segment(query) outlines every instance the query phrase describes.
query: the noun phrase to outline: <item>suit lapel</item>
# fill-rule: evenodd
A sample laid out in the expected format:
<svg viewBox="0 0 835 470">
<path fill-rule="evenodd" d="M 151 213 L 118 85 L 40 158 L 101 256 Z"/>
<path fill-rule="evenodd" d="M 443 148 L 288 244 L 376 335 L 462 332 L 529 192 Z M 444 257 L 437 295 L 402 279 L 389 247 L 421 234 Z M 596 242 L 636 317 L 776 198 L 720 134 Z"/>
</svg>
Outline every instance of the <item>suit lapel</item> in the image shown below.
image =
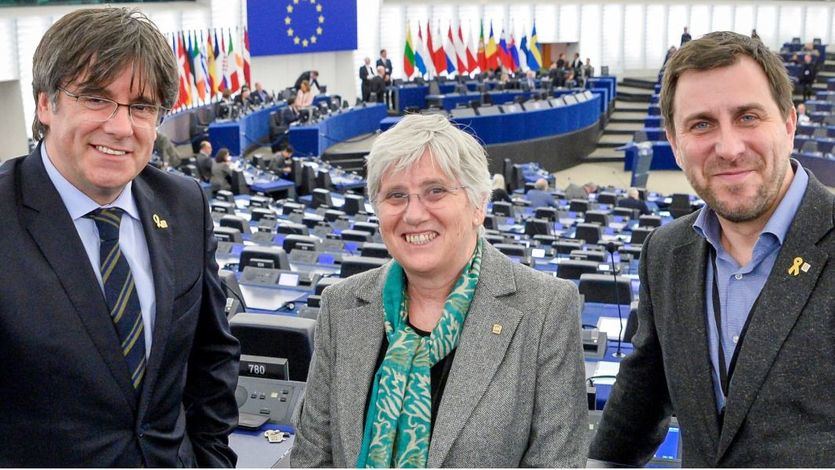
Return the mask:
<svg viewBox="0 0 835 470">
<path fill-rule="evenodd" d="M 129 406 L 135 411 L 136 402 L 128 368 L 121 351 L 118 338 L 102 293 L 85 250 L 67 210 L 57 191 L 48 176 L 41 160 L 39 144 L 32 154 L 20 163 L 21 221 L 39 247 L 58 278 L 81 321 L 121 390 Z"/>
<path fill-rule="evenodd" d="M 740 350 L 731 383 L 717 461 L 728 448 L 744 420 L 783 344 L 793 328 L 828 261 L 828 254 L 816 246 L 817 242 L 833 229 L 833 196 L 810 175 L 806 193 L 786 236 L 784 244 L 758 300 L 756 309 L 750 313 L 752 317 Z M 787 273 L 797 256 L 810 265 L 809 270 L 794 276 Z"/>
<path fill-rule="evenodd" d="M 523 313 L 496 298 L 515 293 L 516 287 L 511 261 L 498 253 L 492 246 L 484 242 L 484 259 L 481 269 L 480 279 L 465 322 L 437 416 L 430 446 L 429 467 L 438 467 L 442 465 L 454 442 L 483 396 L 503 359 Z M 493 325 L 501 325 L 501 334 L 493 334 Z M 482 367 L 471 367 L 479 363 Z"/>
<path fill-rule="evenodd" d="M 677 387 L 686 385 L 694 389 L 693 395 L 696 409 L 693 416 L 698 416 L 702 430 L 694 433 L 708 437 L 709 442 L 701 442 L 707 455 L 713 455 L 718 443 L 720 430 L 713 384 L 713 370 L 710 360 L 706 327 L 705 282 L 708 245 L 706 241 L 692 232 L 689 243 L 675 247 L 672 259 L 676 260 L 677 266 L 672 270 L 673 278 L 672 286 L 675 286 L 676 309 L 671 318 L 671 323 L 668 329 L 671 340 L 667 344 L 677 345 L 680 349 L 674 353 L 666 354 L 670 359 L 684 361 L 687 372 L 675 369 L 680 372 L 685 372 L 681 377 L 681 383 L 668 385 Z M 687 229 L 693 231 L 689 223 Z"/>
<path fill-rule="evenodd" d="M 167 206 L 155 202 L 154 194 L 141 175 L 133 181 L 133 195 L 137 205 L 141 223 L 148 247 L 154 282 L 155 303 L 153 339 L 140 402 L 140 415 L 144 413 L 158 376 L 172 318 L 174 274 L 173 257 L 173 244 L 170 227 L 166 228 L 158 227 L 153 216 L 158 216 L 159 220 L 171 221 L 167 212 Z"/>
<path fill-rule="evenodd" d="M 333 393 L 337 395 L 337 410 L 340 424 L 339 434 L 347 461 L 345 465 L 352 466 L 356 464 L 363 437 L 363 426 L 368 395 L 375 372 L 376 358 L 378 357 L 384 334 L 384 313 L 381 299 L 382 285 L 387 268 L 357 289 L 357 296 L 363 305 L 345 311 L 332 321 L 351 327 L 340 329 L 340 334 L 336 339 L 336 374 Z"/>
</svg>

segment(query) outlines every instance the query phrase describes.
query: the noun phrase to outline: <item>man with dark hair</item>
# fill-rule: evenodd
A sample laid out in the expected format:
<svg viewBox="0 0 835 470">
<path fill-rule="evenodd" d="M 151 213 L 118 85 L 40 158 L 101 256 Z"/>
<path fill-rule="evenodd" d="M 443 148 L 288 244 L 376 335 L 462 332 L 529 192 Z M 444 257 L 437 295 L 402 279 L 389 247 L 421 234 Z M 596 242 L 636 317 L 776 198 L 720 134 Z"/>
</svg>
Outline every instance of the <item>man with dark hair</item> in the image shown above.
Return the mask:
<svg viewBox="0 0 835 470">
<path fill-rule="evenodd" d="M 816 79 L 817 71 L 817 62 L 813 60 L 812 54 L 805 54 L 803 57 L 803 62 L 801 65 L 798 81 L 802 88 L 803 100 L 808 100 L 812 97 L 813 85 Z"/>
<path fill-rule="evenodd" d="M 688 42 L 692 40 L 692 37 L 688 30 L 688 27 L 685 26 L 683 29 L 683 32 L 681 36 L 680 42 L 680 46 L 682 46 Z"/>
<path fill-rule="evenodd" d="M 0 356 L 0 467 L 116 467 L 235 466 L 236 456 L 228 445 L 228 436 L 237 424 L 236 388 L 239 345 L 229 331 L 215 256 L 216 244 L 208 205 L 200 185 L 192 179 L 171 175 L 148 165 L 159 123 L 178 97 L 177 63 L 163 35 L 141 12 L 124 8 L 80 9 L 63 16 L 46 31 L 33 57 L 33 87 L 36 109 L 33 131 L 39 142 L 30 155 L 6 161 L 0 169 L 0 239 L 7 241 L 0 249 Z"/>
<path fill-rule="evenodd" d="M 391 77 L 393 71 L 392 62 L 387 56 L 387 52 L 386 49 L 380 49 L 380 56 L 377 60 L 375 66 L 382 66 L 385 68 L 385 72 L 388 77 Z"/>
<path fill-rule="evenodd" d="M 686 44 L 670 59 L 665 72 L 660 101 L 668 138 L 679 166 L 706 206 L 655 230 L 644 242 L 641 256 L 638 328 L 633 338 L 634 351 L 623 360 L 589 455 L 595 459 L 640 466 L 648 462 L 665 435 L 670 415 L 677 416 L 683 443 L 683 467 L 815 467 L 835 464 L 835 400 L 830 399 L 835 385 L 835 362 L 833 358 L 835 306 L 835 197 L 791 156 L 796 125 L 791 82 L 780 58 L 757 39 L 730 32 L 714 32 Z"/>
<path fill-rule="evenodd" d="M 296 81 L 294 85 L 294 90 L 298 91 L 301 87 L 302 82 L 307 81 L 311 87 L 315 85 L 317 89 L 322 88 L 318 82 L 318 70 L 312 70 L 310 71 L 306 71 L 300 74 Z"/>
</svg>

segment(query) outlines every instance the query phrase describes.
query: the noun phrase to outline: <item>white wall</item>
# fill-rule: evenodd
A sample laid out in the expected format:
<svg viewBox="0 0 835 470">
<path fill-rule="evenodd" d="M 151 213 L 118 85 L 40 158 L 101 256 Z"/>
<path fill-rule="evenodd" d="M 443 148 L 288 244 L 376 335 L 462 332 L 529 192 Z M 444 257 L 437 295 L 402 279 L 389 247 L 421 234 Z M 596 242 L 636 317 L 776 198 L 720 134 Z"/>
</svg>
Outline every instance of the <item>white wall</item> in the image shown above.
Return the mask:
<svg viewBox="0 0 835 470">
<path fill-rule="evenodd" d="M 25 119 L 21 97 L 21 87 L 18 79 L 8 81 L 0 81 L 0 103 L 2 103 L 2 111 L 0 115 L 0 140 L 3 144 L 2 154 L 0 154 L 0 161 L 28 153 L 27 133 L 26 128 L 28 124 Z"/>
</svg>

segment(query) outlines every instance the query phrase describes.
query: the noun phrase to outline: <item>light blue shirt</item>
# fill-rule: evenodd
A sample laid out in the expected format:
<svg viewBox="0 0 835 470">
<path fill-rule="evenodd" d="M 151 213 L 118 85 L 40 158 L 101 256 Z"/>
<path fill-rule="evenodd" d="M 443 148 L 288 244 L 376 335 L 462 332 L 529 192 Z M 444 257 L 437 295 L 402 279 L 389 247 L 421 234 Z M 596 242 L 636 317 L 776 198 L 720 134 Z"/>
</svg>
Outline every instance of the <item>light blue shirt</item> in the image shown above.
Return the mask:
<svg viewBox="0 0 835 470">
<path fill-rule="evenodd" d="M 117 207 L 125 211 L 122 217 L 119 234 L 119 246 L 129 265 L 134 278 L 143 320 L 146 358 L 150 355 L 155 317 L 155 292 L 149 252 L 136 204 L 131 192 L 132 182 L 129 182 L 120 195 L 112 204 L 101 206 L 70 183 L 50 161 L 45 142 L 41 147 L 41 157 L 48 176 L 58 192 L 73 221 L 78 234 L 83 244 L 89 260 L 104 296 L 104 288 L 99 268 L 100 258 L 100 240 L 97 227 L 94 221 L 85 217 L 88 213 L 101 207 L 106 208 Z"/>
<path fill-rule="evenodd" d="M 746 266 L 740 266 L 724 249 L 721 243 L 721 227 L 714 211 L 705 204 L 692 228 L 715 249 L 720 311 L 722 344 L 726 368 L 730 367 L 732 358 L 751 310 L 770 274 L 806 189 L 809 177 L 797 160 L 790 160 L 796 174 L 786 193 L 762 231 L 754 247 L 752 258 Z M 713 289 L 714 279 L 713 266 L 709 257 L 706 272 L 706 322 L 708 334 L 710 356 L 713 368 L 713 380 L 717 409 L 722 410 L 726 404 L 722 390 L 719 372 L 720 365 L 717 329 L 713 305 Z"/>
</svg>

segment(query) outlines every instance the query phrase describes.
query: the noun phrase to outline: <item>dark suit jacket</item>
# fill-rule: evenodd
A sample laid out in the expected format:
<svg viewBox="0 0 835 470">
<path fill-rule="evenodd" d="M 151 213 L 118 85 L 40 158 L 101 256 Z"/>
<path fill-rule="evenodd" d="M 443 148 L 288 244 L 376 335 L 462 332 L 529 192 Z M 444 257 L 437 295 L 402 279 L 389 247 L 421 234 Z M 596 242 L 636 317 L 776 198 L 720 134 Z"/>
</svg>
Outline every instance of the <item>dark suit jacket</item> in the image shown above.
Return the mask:
<svg viewBox="0 0 835 470">
<path fill-rule="evenodd" d="M 299 118 L 299 114 L 290 106 L 285 106 L 281 111 L 281 118 L 283 126 L 289 126 L 293 122 L 297 121 Z"/>
<path fill-rule="evenodd" d="M 305 71 L 298 77 L 294 85 L 294 90 L 299 90 L 303 81 L 307 80 L 311 86 L 311 87 L 315 84 L 317 88 L 321 88 L 317 80 L 311 80 L 311 75 L 310 71 Z"/>
<path fill-rule="evenodd" d="M 42 164 L 39 145 L 30 156 L 7 161 L 0 169 L 0 238 L 4 241 L 0 250 L 0 387 L 0 466 L 71 467 L 116 467 L 234 466 L 237 458 L 226 442 L 237 422 L 235 394 L 239 349 L 238 341 L 230 335 L 214 256 L 216 247 L 208 205 L 196 181 L 171 175 L 147 166 L 133 182 L 133 192 L 142 220 L 152 265 L 156 302 L 152 347 L 138 403 L 104 297 L 71 218 Z M 151 220 L 155 215 L 168 223 L 161 229 Z"/>
<path fill-rule="evenodd" d="M 682 432 L 684 466 L 709 467 L 748 467 L 765 466 L 788 467 L 832 467 L 835 463 L 835 400 L 831 399 L 835 384 L 835 207 L 835 197 L 810 174 L 809 185 L 769 277 L 761 293 L 742 342 L 727 399 L 723 426 L 717 414 L 707 341 L 705 283 L 708 243 L 694 232 L 695 212 L 654 231 L 643 245 L 638 330 L 633 338 L 634 352 L 623 361 L 590 452 L 590 458 L 639 465 L 649 460 L 666 432 L 666 418 L 675 412 Z M 787 272 L 798 256 L 810 265 L 809 270 L 794 277 Z"/>
<path fill-rule="evenodd" d="M 376 66 L 382 66 L 384 67 L 386 71 L 386 75 L 391 76 L 393 69 L 391 59 L 387 58 L 385 61 L 381 58 L 378 58 L 376 62 Z"/>
<path fill-rule="evenodd" d="M 384 79 L 378 75 L 375 75 L 370 81 L 370 85 L 369 90 L 370 94 L 376 95 L 376 102 L 383 102 L 385 97 L 386 83 Z"/>
<path fill-rule="evenodd" d="M 651 213 L 646 203 L 641 200 L 628 197 L 617 200 L 617 207 L 622 207 L 634 209 L 639 210 L 641 215 L 647 215 Z"/>
</svg>

